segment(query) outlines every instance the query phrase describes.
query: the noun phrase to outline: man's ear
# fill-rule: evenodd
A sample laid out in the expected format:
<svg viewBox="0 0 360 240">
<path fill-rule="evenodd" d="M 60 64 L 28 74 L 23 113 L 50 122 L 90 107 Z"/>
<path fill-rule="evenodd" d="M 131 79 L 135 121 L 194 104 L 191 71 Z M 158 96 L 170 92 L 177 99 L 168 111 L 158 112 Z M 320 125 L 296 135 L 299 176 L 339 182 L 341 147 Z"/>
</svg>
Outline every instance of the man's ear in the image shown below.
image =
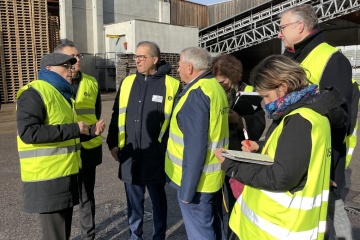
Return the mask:
<svg viewBox="0 0 360 240">
<path fill-rule="evenodd" d="M 157 64 L 159 60 L 159 58 L 157 57 L 153 57 L 153 61 L 154 65 L 158 65 Z"/>
<path fill-rule="evenodd" d="M 298 33 L 300 34 L 304 32 L 305 30 L 306 32 L 305 24 L 303 22 L 299 22 Z"/>
<path fill-rule="evenodd" d="M 192 75 L 194 70 L 193 65 L 189 63 L 186 64 L 188 64 L 187 69 L 190 75 Z"/>
</svg>

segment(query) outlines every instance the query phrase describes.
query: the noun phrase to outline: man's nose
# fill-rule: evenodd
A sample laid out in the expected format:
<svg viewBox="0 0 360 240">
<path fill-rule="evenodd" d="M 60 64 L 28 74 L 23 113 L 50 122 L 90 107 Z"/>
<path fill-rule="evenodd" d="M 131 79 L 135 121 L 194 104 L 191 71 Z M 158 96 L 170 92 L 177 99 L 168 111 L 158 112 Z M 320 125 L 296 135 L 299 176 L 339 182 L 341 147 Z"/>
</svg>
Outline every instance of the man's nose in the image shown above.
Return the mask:
<svg viewBox="0 0 360 240">
<path fill-rule="evenodd" d="M 282 39 L 283 36 L 280 30 L 278 33 L 278 37 L 277 35 L 278 39 Z"/>
</svg>

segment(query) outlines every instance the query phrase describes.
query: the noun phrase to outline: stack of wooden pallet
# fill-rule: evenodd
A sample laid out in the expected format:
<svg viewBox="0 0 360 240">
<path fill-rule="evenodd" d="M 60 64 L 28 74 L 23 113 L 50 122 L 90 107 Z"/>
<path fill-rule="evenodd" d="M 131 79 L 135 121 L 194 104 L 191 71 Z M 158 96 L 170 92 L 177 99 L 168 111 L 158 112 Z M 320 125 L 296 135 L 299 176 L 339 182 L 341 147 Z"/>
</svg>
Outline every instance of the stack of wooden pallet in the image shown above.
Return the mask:
<svg viewBox="0 0 360 240">
<path fill-rule="evenodd" d="M 47 0 L 29 0 L 25 1 L 9 0 L 0 0 L 0 65 L 1 69 L 0 80 L 0 89 L 3 103 L 16 102 L 16 94 L 19 89 L 31 81 L 37 78 L 40 60 L 43 55 L 49 52 L 47 5 Z"/>
<path fill-rule="evenodd" d="M 57 16 L 53 16 L 49 14 L 48 22 L 49 36 L 49 45 L 50 51 L 53 51 L 55 47 L 59 44 L 60 40 L 60 28 L 59 17 Z"/>
</svg>

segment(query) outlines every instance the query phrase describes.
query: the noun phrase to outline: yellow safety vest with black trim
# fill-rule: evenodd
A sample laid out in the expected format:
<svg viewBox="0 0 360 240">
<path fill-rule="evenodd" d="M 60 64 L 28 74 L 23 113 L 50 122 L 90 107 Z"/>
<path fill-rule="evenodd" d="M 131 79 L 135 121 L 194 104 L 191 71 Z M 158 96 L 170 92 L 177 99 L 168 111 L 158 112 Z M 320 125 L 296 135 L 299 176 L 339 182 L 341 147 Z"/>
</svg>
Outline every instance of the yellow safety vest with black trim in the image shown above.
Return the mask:
<svg viewBox="0 0 360 240">
<path fill-rule="evenodd" d="M 279 137 L 282 132 L 285 118 L 290 115 L 298 113 L 312 124 L 311 132 L 312 146 L 310 160 L 307 175 L 307 180 L 303 189 L 294 193 L 269 191 L 259 189 L 246 185 L 241 195 L 237 200 L 233 208 L 229 222 L 230 227 L 239 238 L 244 240 L 251 239 L 323 239 L 326 227 L 326 222 L 328 202 L 331 156 L 331 147 L 330 124 L 327 118 L 310 109 L 304 108 L 299 108 L 288 114 L 274 130 L 265 145 L 262 154 L 267 154 L 274 159 Z M 291 155 L 288 160 L 291 161 Z"/>
<path fill-rule="evenodd" d="M 317 47 L 313 49 L 307 57 L 301 62 L 301 66 L 305 69 L 307 69 L 306 73 L 308 78 L 312 83 L 320 85 L 320 80 L 327 63 L 333 54 L 340 50 L 326 43 L 320 43 Z M 352 155 L 354 150 L 357 143 L 357 134 L 358 120 L 356 120 L 355 127 L 354 131 L 345 137 L 344 141 L 345 141 L 347 149 L 346 161 L 345 166 L 347 168 L 351 161 Z M 353 82 L 356 80 L 352 80 Z"/>
<path fill-rule="evenodd" d="M 77 174 L 81 166 L 80 151 L 80 140 L 79 138 L 58 142 L 49 143 L 27 144 L 22 141 L 18 135 L 17 138 L 18 149 L 20 161 L 21 177 L 23 182 L 33 182 L 49 180 Z M 49 125 L 69 124 L 77 122 L 77 117 L 74 109 L 58 90 L 48 83 L 39 79 L 28 84 L 19 90 L 17 94 L 17 98 L 21 97 L 22 92 L 31 87 L 39 93 L 43 100 L 46 111 L 46 118 L 44 124 Z M 58 114 L 60 110 L 62 114 Z"/>
<path fill-rule="evenodd" d="M 119 106 L 118 129 L 118 141 L 119 139 L 118 147 L 121 149 L 125 144 L 125 129 L 126 115 L 126 111 L 131 90 L 133 84 L 136 77 L 136 73 L 125 78 L 122 83 L 119 95 Z M 161 128 L 158 140 L 160 143 L 162 140 L 162 138 L 167 129 L 168 128 L 172 110 L 175 96 L 178 90 L 180 85 L 180 81 L 167 75 L 165 77 L 166 94 L 165 99 L 164 112 L 165 118 Z"/>
<path fill-rule="evenodd" d="M 98 120 L 96 116 L 96 111 L 95 107 L 98 94 L 98 84 L 95 78 L 86 74 L 82 73 L 82 78 L 80 82 L 76 96 L 75 103 L 75 107 L 78 118 L 79 121 L 83 121 L 91 125 L 96 123 Z M 90 140 L 81 142 L 83 148 L 87 149 L 91 149 L 100 146 L 102 143 L 102 136 L 98 136 Z"/>
<path fill-rule="evenodd" d="M 197 192 L 211 193 L 217 191 L 222 187 L 224 176 L 221 165 L 214 155 L 214 150 L 221 147 L 228 148 L 229 135 L 228 124 L 228 104 L 226 95 L 223 89 L 218 83 L 215 78 L 211 79 L 201 79 L 194 83 L 180 99 L 174 109 L 170 124 L 170 129 L 165 162 L 165 171 L 167 175 L 173 182 L 179 186 L 181 186 L 182 173 L 182 165 L 184 149 L 184 145 L 183 134 L 180 129 L 177 122 L 177 115 L 186 101 L 189 94 L 193 89 L 201 88 L 204 94 L 210 98 L 210 115 L 208 133 L 208 141 L 207 153 L 203 168 L 197 188 Z M 191 161 L 201 161 L 201 159 L 191 159 Z"/>
</svg>

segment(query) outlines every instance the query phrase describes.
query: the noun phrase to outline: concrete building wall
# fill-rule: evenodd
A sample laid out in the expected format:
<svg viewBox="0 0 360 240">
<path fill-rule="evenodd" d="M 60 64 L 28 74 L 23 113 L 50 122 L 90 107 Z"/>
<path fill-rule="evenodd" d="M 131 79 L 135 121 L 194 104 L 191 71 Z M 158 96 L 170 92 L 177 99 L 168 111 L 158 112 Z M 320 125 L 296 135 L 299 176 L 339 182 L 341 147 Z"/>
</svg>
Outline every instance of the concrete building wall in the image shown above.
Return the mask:
<svg viewBox="0 0 360 240">
<path fill-rule="evenodd" d="M 187 47 L 198 46 L 198 28 L 178 26 L 147 21 L 137 20 L 133 20 L 125 22 L 107 25 L 104 26 L 105 30 L 105 36 L 111 36 L 118 35 L 125 39 L 128 45 L 127 50 L 123 50 L 125 54 L 132 54 L 135 52 L 137 43 L 141 41 L 153 41 L 157 43 L 163 53 L 179 53 L 183 49 Z M 105 37 L 105 52 L 113 52 L 114 50 L 112 43 L 113 41 L 111 37 Z"/>
<path fill-rule="evenodd" d="M 59 0 L 60 14 L 60 38 L 74 42 L 77 46 L 79 51 L 85 55 L 81 65 L 82 71 L 83 71 L 91 75 L 95 75 L 95 64 L 93 55 L 99 52 L 104 52 L 104 45 L 103 18 L 103 0 Z"/>
<path fill-rule="evenodd" d="M 160 22 L 170 23 L 170 3 L 166 3 L 161 0 L 103 0 L 104 24 L 110 24 L 114 23 L 123 22 L 135 19 L 139 19 Z"/>
</svg>

